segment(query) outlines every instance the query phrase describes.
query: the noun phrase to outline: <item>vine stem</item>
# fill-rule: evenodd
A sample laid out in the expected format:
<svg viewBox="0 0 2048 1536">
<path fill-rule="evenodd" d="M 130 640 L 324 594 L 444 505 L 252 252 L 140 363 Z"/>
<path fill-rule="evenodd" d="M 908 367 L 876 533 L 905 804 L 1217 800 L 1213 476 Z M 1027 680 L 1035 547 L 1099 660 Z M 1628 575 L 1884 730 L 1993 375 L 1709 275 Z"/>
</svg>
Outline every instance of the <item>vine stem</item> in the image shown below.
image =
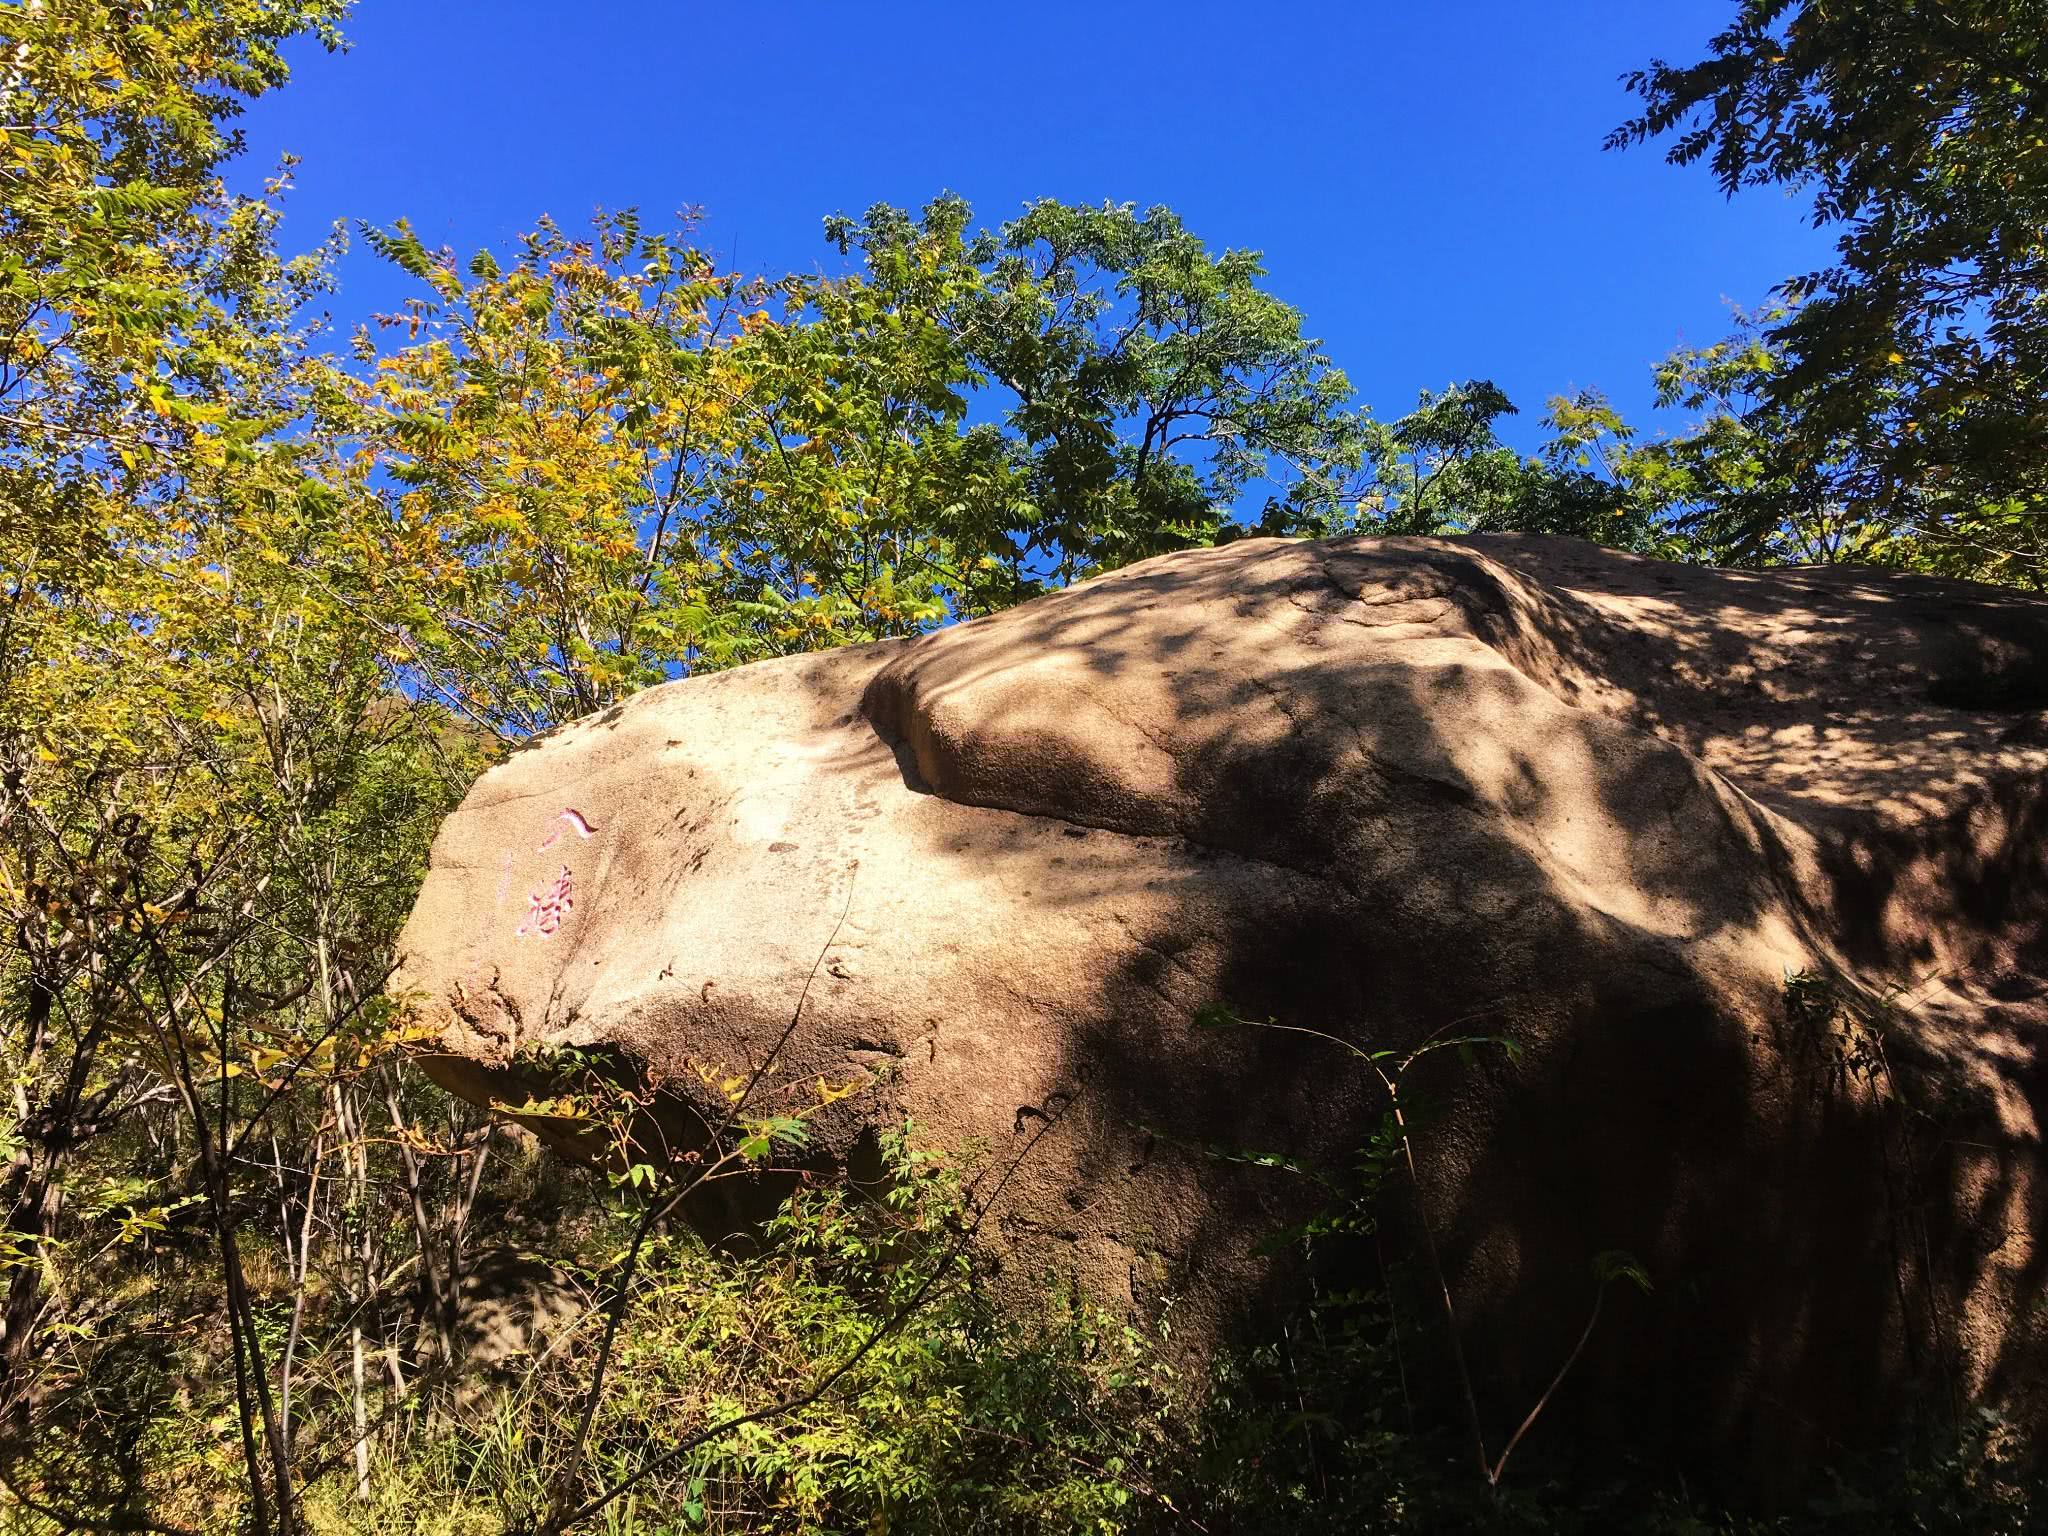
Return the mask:
<svg viewBox="0 0 2048 1536">
<path fill-rule="evenodd" d="M 1497 1475 L 1489 1459 L 1481 1419 L 1464 1351 L 1455 1309 L 1427 1211 L 1423 1205 L 1424 1195 L 1411 1139 L 1398 1094 L 1398 1077 L 1375 1068 L 1387 1093 L 1417 1204 L 1418 1222 L 1432 1272 L 1438 1285 L 1446 1316 L 1453 1359 L 1467 1413 L 1479 1470 L 1490 1486 L 1497 1483 Z"/>
<path fill-rule="evenodd" d="M 1575 1364 L 1591 1338 L 1600 1316 L 1607 1286 L 1604 1281 L 1597 1292 L 1592 1312 L 1572 1351 L 1508 1442 L 1488 1475 L 1489 1485 L 1498 1487 L 1509 1458 L 1523 1437 L 1534 1424 L 1552 1396 Z"/>
</svg>

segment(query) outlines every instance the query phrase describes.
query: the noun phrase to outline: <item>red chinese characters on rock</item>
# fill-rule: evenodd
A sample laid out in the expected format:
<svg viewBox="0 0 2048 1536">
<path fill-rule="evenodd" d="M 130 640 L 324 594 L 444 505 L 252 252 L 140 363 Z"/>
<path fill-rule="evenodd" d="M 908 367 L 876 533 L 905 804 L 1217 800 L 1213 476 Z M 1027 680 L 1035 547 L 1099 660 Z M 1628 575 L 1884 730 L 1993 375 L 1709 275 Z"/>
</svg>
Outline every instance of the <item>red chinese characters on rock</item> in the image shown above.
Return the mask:
<svg viewBox="0 0 2048 1536">
<path fill-rule="evenodd" d="M 564 865 L 555 879 L 544 888 L 535 888 L 528 896 L 529 909 L 526 918 L 515 931 L 515 938 L 522 938 L 530 934 L 541 940 L 549 939 L 558 931 L 567 915 L 573 908 L 573 878 L 569 867 Z"/>
<path fill-rule="evenodd" d="M 574 876 L 569 865 L 563 863 L 557 876 L 545 886 L 538 886 L 529 892 L 525 917 L 513 934 L 515 938 L 533 937 L 543 940 L 551 938 L 559 931 L 574 905 Z M 574 832 L 579 840 L 587 840 L 600 831 L 576 808 L 564 808 L 553 820 L 564 824 L 553 827 L 536 851 L 544 852 L 555 844 L 566 829 Z M 508 873 L 511 856 L 509 852 L 505 856 Z"/>
</svg>

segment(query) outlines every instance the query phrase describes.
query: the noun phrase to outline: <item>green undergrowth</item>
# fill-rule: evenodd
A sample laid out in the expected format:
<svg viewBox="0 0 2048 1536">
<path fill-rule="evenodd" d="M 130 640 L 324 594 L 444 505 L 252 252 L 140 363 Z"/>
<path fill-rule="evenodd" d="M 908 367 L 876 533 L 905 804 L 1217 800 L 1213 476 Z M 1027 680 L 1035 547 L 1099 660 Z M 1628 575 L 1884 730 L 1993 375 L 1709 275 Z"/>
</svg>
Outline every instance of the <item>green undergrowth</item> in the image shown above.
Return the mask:
<svg viewBox="0 0 2048 1536">
<path fill-rule="evenodd" d="M 2013 1536 L 2039 1528 L 2048 1503 L 2020 1474 L 2014 1428 L 1984 1414 L 1922 1433 L 1898 1453 L 1841 1466 L 1812 1499 L 1763 1519 L 1707 1507 L 1653 1469 L 1562 1456 L 1569 1418 L 1521 1451 L 1496 1490 L 1477 1475 L 1428 1311 L 1413 1300 L 1429 1283 L 1413 1257 L 1382 1284 L 1375 1258 L 1389 1147 L 1376 1141 L 1322 1214 L 1274 1240 L 1294 1251 L 1307 1299 L 1248 1322 L 1241 1344 L 1197 1380 L 1174 1370 L 1168 1341 L 1045 1277 L 1042 1305 L 1021 1319 L 1014 1275 L 998 1297 L 973 1237 L 975 1164 L 921 1152 L 900 1136 L 886 1144 L 886 1178 L 859 1187 L 800 1185 L 747 1256 L 718 1252 L 683 1227 L 658 1234 L 638 1269 L 580 1472 L 564 1477 L 602 1332 L 602 1309 L 563 1310 L 512 1354 L 451 1384 L 419 1381 L 372 1432 L 366 1497 L 361 1499 L 334 1408 L 346 1378 L 305 1372 L 298 1411 L 307 1418 L 305 1525 L 318 1536 L 491 1536 L 534 1531 L 564 1503 L 632 1485 L 571 1529 L 613 1536 L 780 1533 L 1277 1536 L 1327 1532 L 1843 1536 L 1862 1532 Z M 204 1252 L 171 1233 L 146 1265 L 102 1276 L 125 1322 L 60 1344 L 77 1355 L 78 1390 L 11 1476 L 35 1475 L 83 1524 L 0 1506 L 0 1532 L 157 1528 L 225 1536 L 245 1529 L 224 1334 L 212 1317 Z M 535 1154 L 498 1163 L 491 1227 L 545 1257 L 567 1291 L 601 1298 L 633 1222 L 635 1191 Z M 268 1341 L 288 1327 L 290 1288 L 270 1249 L 253 1244 L 248 1267 Z M 319 1290 L 306 1306 L 306 1358 L 346 1358 L 340 1299 Z M 726 1419 L 765 1415 L 676 1456 L 672 1449 Z"/>
<path fill-rule="evenodd" d="M 800 1188 L 771 1222 L 761 1253 L 741 1260 L 713 1253 L 686 1231 L 658 1237 L 643 1259 L 596 1421 L 581 1487 L 586 1495 L 623 1482 L 682 1437 L 803 1394 L 856 1354 L 859 1361 L 803 1410 L 747 1424 L 648 1475 L 578 1529 L 647 1536 L 670 1532 L 814 1532 L 1117 1531 L 1142 1525 L 1147 1504 L 1171 1519 L 1171 1496 L 1145 1472 L 1170 1463 L 1171 1381 L 1136 1330 L 1070 1295 L 1051 1295 L 1048 1315 L 1027 1328 L 1003 1321 L 963 1238 L 960 1188 L 949 1164 L 893 1144 L 894 1179 L 881 1199 L 839 1189 Z M 602 1326 L 596 1312 L 537 1343 L 522 1367 L 458 1412 L 416 1422 L 362 1504 L 344 1483 L 327 1484 L 307 1505 L 314 1531 L 455 1536 L 529 1528 L 545 1515 L 567 1452 Z"/>
<path fill-rule="evenodd" d="M 1534 1456 L 1497 1490 L 1481 1484 L 1452 1424 L 1431 1419 L 1404 1374 L 1403 1337 L 1379 1289 L 1318 1289 L 1310 1302 L 1268 1323 L 1199 1385 L 1176 1379 L 1152 1336 L 1054 1286 L 1030 1325 L 1006 1320 L 963 1238 L 968 1212 L 953 1165 L 894 1142 L 888 1194 L 804 1186 L 779 1211 L 758 1254 L 738 1259 L 713 1253 L 685 1231 L 658 1238 L 627 1311 L 579 1486 L 585 1495 L 620 1484 L 700 1429 L 799 1397 L 852 1358 L 858 1362 L 801 1410 L 748 1423 L 654 1469 L 577 1528 L 626 1536 L 693 1533 L 1262 1532 L 1644 1532 L 1659 1536 L 1780 1536 L 1889 1531 L 2019 1536 L 2044 1506 L 2006 1459 L 2010 1436 L 1988 1415 L 1910 1455 L 1844 1468 L 1821 1498 L 1769 1518 L 1740 1518 L 1703 1507 L 1634 1468 L 1562 1480 Z M 533 1529 L 549 1509 L 590 1372 L 599 1322 L 595 1311 L 538 1340 L 490 1389 L 407 1422 L 382 1449 L 367 1503 L 346 1479 L 325 1482 L 308 1497 L 309 1525 L 325 1536 L 465 1536 Z M 1310 1271 L 1344 1270 L 1364 1219 L 1354 1206 L 1305 1228 Z"/>
</svg>

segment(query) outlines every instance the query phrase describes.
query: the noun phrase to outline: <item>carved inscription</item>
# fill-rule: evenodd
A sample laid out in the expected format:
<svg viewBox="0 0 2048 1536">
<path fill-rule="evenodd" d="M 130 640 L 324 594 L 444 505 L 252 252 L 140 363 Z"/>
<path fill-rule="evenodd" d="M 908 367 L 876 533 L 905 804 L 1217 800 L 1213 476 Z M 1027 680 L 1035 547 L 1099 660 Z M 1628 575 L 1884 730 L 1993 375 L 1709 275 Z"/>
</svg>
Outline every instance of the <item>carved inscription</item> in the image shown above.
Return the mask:
<svg viewBox="0 0 2048 1536">
<path fill-rule="evenodd" d="M 601 829 L 590 824 L 580 811 L 573 808 L 565 808 L 557 818 L 575 832 L 580 839 L 587 840 Z M 563 827 L 554 827 L 536 851 L 547 851 L 562 835 Z"/>
<path fill-rule="evenodd" d="M 564 865 L 555 879 L 545 887 L 537 887 L 528 894 L 529 909 L 526 918 L 515 931 L 514 938 L 523 938 L 530 934 L 541 940 L 549 939 L 557 932 L 573 907 L 573 877 L 568 866 Z"/>
</svg>

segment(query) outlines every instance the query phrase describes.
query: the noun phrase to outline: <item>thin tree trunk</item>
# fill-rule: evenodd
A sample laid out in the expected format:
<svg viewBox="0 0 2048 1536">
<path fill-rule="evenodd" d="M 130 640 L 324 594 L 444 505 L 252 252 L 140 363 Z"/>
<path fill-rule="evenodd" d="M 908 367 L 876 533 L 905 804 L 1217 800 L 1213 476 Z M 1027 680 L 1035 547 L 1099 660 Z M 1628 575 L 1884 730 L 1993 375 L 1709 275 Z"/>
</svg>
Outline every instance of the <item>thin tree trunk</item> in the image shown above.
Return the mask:
<svg viewBox="0 0 2048 1536">
<path fill-rule="evenodd" d="M 418 1156 L 404 1135 L 406 1125 L 395 1072 L 387 1072 L 384 1081 L 384 1094 L 405 1169 L 407 1189 L 419 1255 L 418 1292 L 423 1315 L 422 1326 L 434 1329 L 444 1369 L 452 1364 L 455 1354 L 455 1339 L 442 1310 L 442 1288 L 434 1258 L 433 1223 L 426 1205 L 423 1172 Z"/>
<path fill-rule="evenodd" d="M 265 1436 L 269 1444 L 272 1482 L 277 1506 L 275 1528 L 279 1536 L 291 1536 L 294 1524 L 289 1458 L 262 1357 L 234 1221 L 228 1211 L 224 1178 L 216 1187 L 222 1191 L 218 1201 L 221 1208 L 216 1224 L 228 1294 L 231 1330 L 248 1353 L 247 1382 L 252 1385 Z M 259 1464 L 252 1462 L 252 1485 L 261 1504 L 261 1478 L 255 1475 Z"/>
<path fill-rule="evenodd" d="M 368 1419 L 365 1386 L 365 1362 L 363 1332 L 359 1321 L 351 1324 L 353 1418 L 355 1433 L 354 1452 L 356 1471 L 356 1489 L 359 1502 L 368 1503 L 371 1497 L 370 1480 L 370 1454 L 368 1440 Z"/>
<path fill-rule="evenodd" d="M 332 1087 L 332 1102 L 340 1139 L 348 1208 L 355 1213 L 356 1227 L 351 1252 L 351 1413 L 358 1437 L 354 1446 L 357 1498 L 364 1503 L 370 1500 L 367 1387 L 362 1319 L 376 1288 L 374 1273 L 374 1237 L 367 1217 L 369 1193 L 368 1158 L 359 1112 L 348 1089 L 338 1081 Z"/>
<path fill-rule="evenodd" d="M 287 1257 L 291 1264 L 293 1280 L 293 1312 L 280 1368 L 280 1421 L 288 1452 L 292 1442 L 292 1376 L 296 1351 L 302 1332 L 320 1168 L 324 1153 L 324 1137 L 317 1134 L 313 1145 L 296 1254 L 291 1253 L 289 1247 L 289 1206 L 281 1201 L 281 1228 L 287 1235 Z M 283 1183 L 281 1148 L 273 1136 L 273 1163 L 281 1188 Z"/>
<path fill-rule="evenodd" d="M 0 1312 L 0 1416 L 13 1416 L 27 1409 L 29 1352 L 44 1304 L 45 1241 L 55 1235 L 64 1200 L 64 1177 L 73 1148 L 90 1133 L 78 1124 L 79 1108 L 96 1050 L 98 1029 L 89 1030 L 77 1045 L 63 1083 L 40 1114 L 32 1112 L 25 1081 L 36 1073 L 48 1040 L 54 1000 L 50 986 L 39 977 L 31 977 L 22 1035 L 21 1079 L 15 1087 L 16 1115 L 23 1134 L 0 1189 L 9 1191 L 5 1230 L 26 1261 L 11 1266 Z"/>
<path fill-rule="evenodd" d="M 236 1383 L 236 1403 L 245 1463 L 249 1474 L 252 1528 L 256 1536 L 269 1536 L 271 1524 L 253 1415 L 250 1406 L 249 1375 L 239 1317 L 231 1308 L 230 1328 L 232 1353 Z"/>
</svg>

